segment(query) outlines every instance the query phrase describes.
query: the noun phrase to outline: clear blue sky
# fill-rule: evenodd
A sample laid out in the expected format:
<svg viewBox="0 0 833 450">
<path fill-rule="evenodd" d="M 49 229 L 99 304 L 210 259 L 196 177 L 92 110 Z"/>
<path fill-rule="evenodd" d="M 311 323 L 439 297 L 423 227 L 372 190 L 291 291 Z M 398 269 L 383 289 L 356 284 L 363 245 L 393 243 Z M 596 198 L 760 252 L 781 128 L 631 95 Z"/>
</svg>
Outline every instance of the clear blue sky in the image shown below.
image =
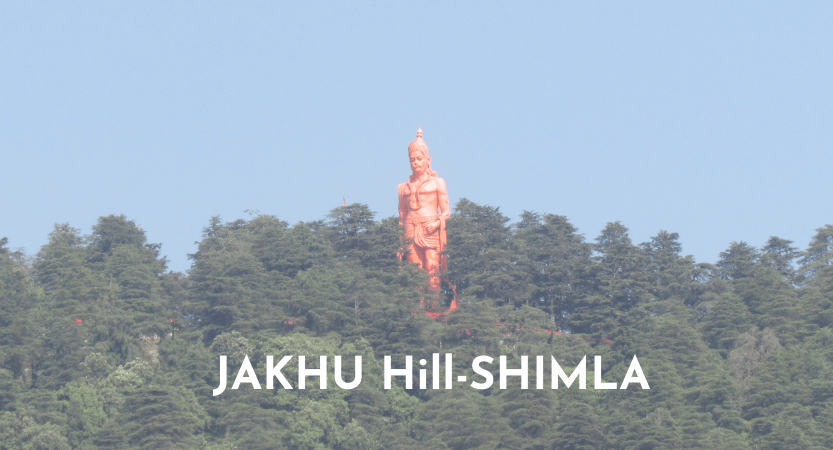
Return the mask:
<svg viewBox="0 0 833 450">
<path fill-rule="evenodd" d="M 187 258 L 212 214 L 227 220 L 247 217 L 247 208 L 291 222 L 320 220 L 343 200 L 368 204 L 381 218 L 396 214 L 396 185 L 409 175 L 406 147 L 421 124 L 437 171 L 447 182 L 452 203 L 462 198 L 498 207 L 514 220 L 524 210 L 565 215 L 591 241 L 609 220 L 629 226 L 634 243 L 645 241 L 662 229 L 680 233 L 684 252 L 703 262 L 714 262 L 733 240 L 761 246 L 774 234 L 805 248 L 815 230 L 833 219 L 833 2 L 354 2 L 53 2 L 0 3 L 0 232 L 12 247 L 36 254 L 56 222 L 67 222 L 87 233 L 100 215 L 124 214 L 143 226 L 151 242 L 159 242 L 174 271 L 191 267 Z"/>
</svg>

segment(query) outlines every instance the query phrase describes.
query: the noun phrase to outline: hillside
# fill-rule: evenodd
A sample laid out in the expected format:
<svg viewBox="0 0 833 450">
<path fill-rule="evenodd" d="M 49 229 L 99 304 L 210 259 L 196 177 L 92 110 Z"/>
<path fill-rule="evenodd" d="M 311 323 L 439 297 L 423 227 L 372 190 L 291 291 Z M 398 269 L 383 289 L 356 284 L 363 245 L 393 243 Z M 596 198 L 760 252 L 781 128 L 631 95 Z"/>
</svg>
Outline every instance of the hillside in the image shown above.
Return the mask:
<svg viewBox="0 0 833 450">
<path fill-rule="evenodd" d="M 822 226 L 804 251 L 775 236 L 759 249 L 741 241 L 731 243 L 714 266 L 683 255 L 678 234 L 661 230 L 647 243 L 633 244 L 623 223 L 610 223 L 590 243 L 564 216 L 526 212 L 514 224 L 497 209 L 462 199 L 448 222 L 448 276 L 460 297 L 460 308 L 435 320 L 419 311 L 426 275 L 399 261 L 399 218 L 375 219 L 374 213 L 360 203 L 333 209 L 325 220 L 291 225 L 267 214 L 227 223 L 215 216 L 205 229 L 188 274 L 167 271 L 160 244 L 148 243 L 144 231 L 124 216 L 101 217 L 89 236 L 67 224 L 56 225 L 46 244 L 32 257 L 0 247 L 0 449 L 269 449 L 802 449 L 833 449 L 833 225 Z M 353 379 L 353 355 L 363 355 L 362 381 L 354 390 L 339 389 L 331 378 L 325 391 L 314 378 L 305 389 L 253 389 L 251 382 L 217 396 L 219 355 L 229 356 L 229 385 L 247 355 L 265 388 L 266 355 L 344 356 L 346 379 Z M 529 355 L 530 389 L 520 389 L 520 377 L 509 377 L 509 387 L 480 390 L 458 383 L 451 389 L 406 389 L 401 376 L 390 390 L 383 389 L 383 357 L 388 354 L 401 367 L 406 355 L 431 360 L 432 353 L 453 353 L 454 372 L 478 381 L 470 362 L 480 354 L 496 358 L 489 368 L 498 380 L 498 355 L 507 355 L 508 367 L 519 368 L 522 355 Z M 568 372 L 587 356 L 588 388 L 550 389 L 549 371 L 544 389 L 535 389 L 535 355 L 553 356 Z M 635 354 L 652 389 L 595 390 L 592 370 L 600 370 L 605 381 L 621 381 Z M 283 372 L 294 384 L 298 370 L 295 358 Z M 603 367 L 594 368 L 594 355 L 602 355 Z M 447 304 L 453 294 L 446 288 L 442 299 Z"/>
</svg>

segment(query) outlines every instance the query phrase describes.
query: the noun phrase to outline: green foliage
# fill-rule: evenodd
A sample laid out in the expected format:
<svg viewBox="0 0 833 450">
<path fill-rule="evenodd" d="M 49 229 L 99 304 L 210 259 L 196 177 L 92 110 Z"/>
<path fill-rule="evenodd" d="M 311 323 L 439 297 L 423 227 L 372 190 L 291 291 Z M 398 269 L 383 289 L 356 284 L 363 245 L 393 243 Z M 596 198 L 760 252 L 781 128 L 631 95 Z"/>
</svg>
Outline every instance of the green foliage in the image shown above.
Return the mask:
<svg viewBox="0 0 833 450">
<path fill-rule="evenodd" d="M 773 236 L 762 249 L 762 262 L 782 274 L 786 279 L 791 280 L 795 278 L 796 272 L 793 266 L 793 261 L 800 256 L 797 248 L 792 246 L 793 241 L 783 239 Z"/>
<path fill-rule="evenodd" d="M 182 387 L 144 387 L 129 393 L 126 397 L 123 412 L 116 420 L 121 424 L 126 436 L 126 443 L 132 448 L 151 449 L 163 446 L 167 448 L 186 449 L 194 448 L 198 440 L 196 436 L 206 428 L 208 417 L 192 392 L 183 388 Z"/>
<path fill-rule="evenodd" d="M 583 242 L 583 237 L 573 225 L 565 217 L 548 214 L 543 216 L 529 212 L 524 212 L 519 223 L 515 225 L 516 235 L 530 273 L 527 304 L 545 309 L 556 323 L 559 329 L 567 329 L 570 315 L 574 313 L 579 300 L 592 292 L 593 282 L 587 280 L 592 273 L 591 246 Z"/>
<path fill-rule="evenodd" d="M 722 356 L 726 357 L 728 353 L 734 346 L 739 335 L 749 327 L 750 313 L 747 305 L 736 296 L 730 293 L 725 293 L 713 302 L 700 320 L 700 329 L 703 335 L 703 339 L 713 348 L 720 350 Z"/>
<path fill-rule="evenodd" d="M 378 219 L 366 205 L 355 204 L 331 210 L 326 220 L 291 225 L 267 214 L 226 223 L 213 216 L 204 230 L 188 274 L 166 272 L 166 261 L 137 224 L 121 215 L 102 216 L 87 237 L 67 224 L 58 224 L 34 258 L 8 249 L 0 238 L 0 449 L 192 449 L 470 449 L 720 449 L 833 448 L 833 225 L 823 226 L 802 253 L 790 241 L 772 236 L 760 250 L 744 242 L 733 242 L 713 267 L 683 255 L 679 234 L 661 230 L 646 243 L 634 244 L 624 224 L 611 221 L 591 244 L 564 216 L 524 212 L 514 225 L 499 209 L 461 199 L 448 222 L 449 278 L 460 295 L 459 309 L 436 320 L 419 313 L 427 275 L 396 257 L 402 246 L 398 217 Z M 383 356 L 390 355 L 399 366 L 407 355 L 430 360 L 432 353 L 453 353 L 453 374 L 479 380 L 469 365 L 477 355 L 494 356 L 492 388 L 481 391 L 457 383 L 452 390 L 406 389 L 400 377 L 389 391 L 382 388 Z M 586 356 L 588 360 L 588 389 L 550 389 L 551 372 L 544 370 L 544 390 L 535 389 L 535 355 L 553 356 L 568 373 Z M 620 384 L 635 354 L 652 389 L 596 390 L 593 383 L 594 355 L 602 355 L 601 378 Z M 509 379 L 509 390 L 497 389 L 498 355 L 507 355 L 510 367 L 518 367 L 521 355 L 529 355 L 530 389 L 522 390 L 517 376 Z M 265 389 L 266 355 L 294 357 L 282 372 L 295 389 Z M 318 355 L 327 355 L 327 390 L 319 390 L 316 377 L 297 390 L 299 355 L 307 355 L 307 368 L 319 367 Z M 337 388 L 332 369 L 334 356 L 342 354 L 346 381 L 356 374 L 354 355 L 362 355 L 362 383 L 352 391 Z M 248 356 L 264 389 L 229 389 L 244 357 Z M 229 388 L 216 398 L 219 355 L 228 355 Z M 452 286 L 444 286 L 444 300 L 450 299 Z"/>
<path fill-rule="evenodd" d="M 19 415 L 11 412 L 1 412 L 0 417 L 0 449 L 5 450 L 70 450 L 69 442 L 59 427 L 49 424 L 38 424 L 32 417 Z"/>
<path fill-rule="evenodd" d="M 745 242 L 732 242 L 729 248 L 725 251 L 720 253 L 720 259 L 716 265 L 717 269 L 717 274 L 720 278 L 732 280 L 737 280 L 742 278 L 753 277 L 755 274 L 755 268 L 760 258 L 759 251 Z"/>
<path fill-rule="evenodd" d="M 801 266 L 798 272 L 799 279 L 805 283 L 816 277 L 820 272 L 833 264 L 833 225 L 829 224 L 817 229 L 817 234 L 812 238 L 808 248 L 803 253 L 799 262 Z"/>
<path fill-rule="evenodd" d="M 509 219 L 499 212 L 499 207 L 481 206 L 462 198 L 456 205 L 454 212 L 448 222 L 448 236 L 449 274 L 460 295 L 472 295 L 479 299 L 498 299 L 509 304 L 524 301 L 527 293 L 524 288 L 524 277 L 517 263 L 517 254 L 513 249 L 511 229 L 506 225 Z"/>
</svg>

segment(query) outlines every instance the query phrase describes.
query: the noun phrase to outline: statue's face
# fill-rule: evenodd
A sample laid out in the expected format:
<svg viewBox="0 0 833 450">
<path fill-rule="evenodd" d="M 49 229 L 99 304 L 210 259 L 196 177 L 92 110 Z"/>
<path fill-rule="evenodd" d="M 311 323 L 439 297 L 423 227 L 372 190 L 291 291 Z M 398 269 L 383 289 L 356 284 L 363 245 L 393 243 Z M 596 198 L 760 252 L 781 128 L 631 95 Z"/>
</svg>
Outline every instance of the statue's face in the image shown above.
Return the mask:
<svg viewBox="0 0 833 450">
<path fill-rule="evenodd" d="M 410 159 L 411 169 L 416 173 L 421 173 L 425 171 L 428 167 L 430 162 L 430 158 L 422 152 L 414 152 L 409 155 Z"/>
</svg>

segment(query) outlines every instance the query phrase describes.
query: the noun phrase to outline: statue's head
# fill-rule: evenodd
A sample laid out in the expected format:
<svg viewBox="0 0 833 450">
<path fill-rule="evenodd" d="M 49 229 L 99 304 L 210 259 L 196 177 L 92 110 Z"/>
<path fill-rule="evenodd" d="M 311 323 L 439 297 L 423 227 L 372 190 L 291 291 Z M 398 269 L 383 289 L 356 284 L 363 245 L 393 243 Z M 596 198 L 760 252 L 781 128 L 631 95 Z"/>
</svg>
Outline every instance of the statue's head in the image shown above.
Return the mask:
<svg viewBox="0 0 833 450">
<path fill-rule="evenodd" d="M 430 159 L 428 152 L 428 147 L 422 139 L 422 131 L 420 127 L 417 132 L 416 140 L 412 141 L 409 146 L 408 149 L 410 164 L 415 176 L 427 171 L 430 175 L 437 176 L 431 169 L 430 166 L 431 157 Z"/>
<path fill-rule="evenodd" d="M 411 142 L 408 148 L 409 157 L 415 153 L 415 152 L 419 152 L 423 153 L 425 158 L 429 158 L 429 152 L 427 144 L 423 141 L 422 136 L 422 132 L 421 128 L 418 128 L 417 134 L 415 140 Z"/>
</svg>

